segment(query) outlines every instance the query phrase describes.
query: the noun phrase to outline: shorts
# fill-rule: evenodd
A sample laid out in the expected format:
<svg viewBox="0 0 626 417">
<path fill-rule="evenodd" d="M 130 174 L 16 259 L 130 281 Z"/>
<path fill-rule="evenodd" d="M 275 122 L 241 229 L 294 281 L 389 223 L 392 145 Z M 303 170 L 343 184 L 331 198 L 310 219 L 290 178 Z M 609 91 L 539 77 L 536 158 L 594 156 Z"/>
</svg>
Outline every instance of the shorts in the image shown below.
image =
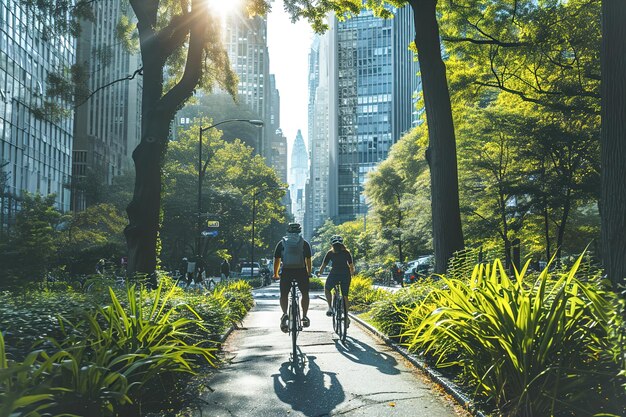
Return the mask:
<svg viewBox="0 0 626 417">
<path fill-rule="evenodd" d="M 336 271 L 331 270 L 326 280 L 325 285 L 325 290 L 329 291 L 333 289 L 337 283 L 340 283 L 343 296 L 348 296 L 351 280 L 351 275 L 349 270 L 341 271 Z"/>
<path fill-rule="evenodd" d="M 294 279 L 296 280 L 300 292 L 304 294 L 308 294 L 309 290 L 309 277 L 306 268 L 290 269 L 284 268 L 281 274 L 280 285 L 280 293 L 284 294 L 289 292 L 291 287 L 291 280 Z"/>
</svg>

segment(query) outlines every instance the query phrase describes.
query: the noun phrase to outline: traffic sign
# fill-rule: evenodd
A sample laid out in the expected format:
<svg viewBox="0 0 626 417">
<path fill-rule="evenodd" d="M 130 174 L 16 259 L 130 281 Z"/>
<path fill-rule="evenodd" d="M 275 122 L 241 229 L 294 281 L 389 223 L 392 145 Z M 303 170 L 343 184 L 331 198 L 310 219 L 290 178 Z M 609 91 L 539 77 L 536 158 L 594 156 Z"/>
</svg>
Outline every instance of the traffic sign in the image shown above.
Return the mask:
<svg viewBox="0 0 626 417">
<path fill-rule="evenodd" d="M 205 230 L 201 232 L 202 236 L 207 237 L 217 237 L 219 232 L 216 230 Z"/>
<path fill-rule="evenodd" d="M 207 227 L 212 228 L 219 228 L 219 221 L 215 220 L 208 220 L 207 223 Z"/>
</svg>

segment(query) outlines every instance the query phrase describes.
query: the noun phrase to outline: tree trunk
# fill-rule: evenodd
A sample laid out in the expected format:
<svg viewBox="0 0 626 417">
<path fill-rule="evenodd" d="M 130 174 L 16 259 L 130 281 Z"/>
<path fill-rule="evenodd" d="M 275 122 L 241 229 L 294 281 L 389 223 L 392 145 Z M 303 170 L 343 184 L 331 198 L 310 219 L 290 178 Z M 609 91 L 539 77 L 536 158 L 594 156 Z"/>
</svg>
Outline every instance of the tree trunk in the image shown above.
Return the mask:
<svg viewBox="0 0 626 417">
<path fill-rule="evenodd" d="M 551 259 L 551 246 L 550 235 L 549 220 L 549 216 L 546 196 L 543 196 L 543 206 L 544 204 L 543 210 L 544 230 L 546 245 L 546 262 L 549 262 Z"/>
<path fill-rule="evenodd" d="M 162 183 L 161 170 L 164 153 L 167 147 L 170 124 L 174 117 L 176 111 L 192 94 L 199 82 L 202 75 L 202 59 L 207 35 L 208 3 L 201 0 L 192 0 L 191 8 L 186 14 L 173 17 L 169 25 L 159 32 L 155 31 L 159 6 L 159 0 L 130 0 L 131 6 L 136 14 L 143 68 L 142 119 L 141 142 L 133 152 L 136 176 L 133 199 L 127 208 L 129 223 L 125 230 L 128 250 L 128 271 L 130 276 L 140 274 L 148 276 L 152 285 L 156 284 L 157 251 Z M 185 43 L 188 47 L 184 71 L 179 81 L 164 94 L 163 87 L 163 73 L 167 58 Z"/>
<path fill-rule="evenodd" d="M 159 225 L 161 194 L 161 161 L 165 148 L 169 123 L 162 117 L 149 117 L 144 126 L 147 133 L 143 134 L 142 140 L 133 153 L 136 175 L 133 199 L 127 208 L 129 224 L 125 229 L 125 233 L 129 255 L 128 271 L 131 276 L 137 273 L 152 277 L 157 265 L 157 240 Z"/>
<path fill-rule="evenodd" d="M 460 217 L 457 164 L 455 136 L 445 66 L 441 56 L 441 49 L 436 12 L 437 0 L 412 0 L 408 2 L 413 9 L 416 34 L 415 38 L 418 54 L 429 136 L 429 147 L 427 151 L 427 160 L 429 164 L 431 176 L 431 197 L 433 232 L 433 241 L 435 256 L 435 273 L 444 273 L 450 260 L 455 252 L 464 249 L 464 242 Z"/>
<path fill-rule="evenodd" d="M 601 199 L 602 205 L 601 236 L 603 261 L 606 272 L 615 287 L 626 284 L 626 82 L 626 0 L 603 0 L 602 5 L 601 90 L 602 103 L 601 156 Z"/>
<path fill-rule="evenodd" d="M 563 244 L 566 225 L 571 209 L 571 194 L 572 190 L 568 182 L 568 188 L 566 193 L 566 197 L 564 202 L 562 215 L 561 217 L 561 221 L 558 227 L 557 240 L 557 250 L 556 252 L 557 264 L 560 264 L 560 260 L 562 251 L 562 246 Z"/>
</svg>

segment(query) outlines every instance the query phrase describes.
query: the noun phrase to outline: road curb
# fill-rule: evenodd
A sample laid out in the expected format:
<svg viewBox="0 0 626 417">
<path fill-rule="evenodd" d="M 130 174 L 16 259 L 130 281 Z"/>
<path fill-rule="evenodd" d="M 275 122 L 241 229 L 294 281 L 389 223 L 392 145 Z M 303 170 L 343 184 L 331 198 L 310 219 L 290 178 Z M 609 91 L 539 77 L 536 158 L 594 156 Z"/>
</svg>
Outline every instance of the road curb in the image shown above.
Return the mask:
<svg viewBox="0 0 626 417">
<path fill-rule="evenodd" d="M 473 402 L 468 398 L 466 394 L 462 392 L 458 386 L 437 371 L 427 366 L 425 362 L 410 352 L 405 348 L 400 346 L 373 326 L 351 313 L 348 313 L 350 317 L 371 333 L 384 341 L 388 345 L 419 369 L 427 374 L 434 382 L 443 387 L 445 391 L 449 394 L 461 405 L 476 417 L 487 417 L 484 413 L 476 409 Z"/>
</svg>

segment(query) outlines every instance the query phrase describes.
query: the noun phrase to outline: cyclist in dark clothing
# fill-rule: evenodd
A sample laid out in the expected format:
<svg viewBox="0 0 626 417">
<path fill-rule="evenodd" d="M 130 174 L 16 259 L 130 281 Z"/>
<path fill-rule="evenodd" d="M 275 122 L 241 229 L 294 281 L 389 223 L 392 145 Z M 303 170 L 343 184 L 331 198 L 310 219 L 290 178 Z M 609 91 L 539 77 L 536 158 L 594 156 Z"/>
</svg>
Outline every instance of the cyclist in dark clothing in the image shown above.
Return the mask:
<svg viewBox="0 0 626 417">
<path fill-rule="evenodd" d="M 299 289 L 302 295 L 301 303 L 302 311 L 302 327 L 309 327 L 310 321 L 307 315 L 309 304 L 309 281 L 312 269 L 311 259 L 312 255 L 310 244 L 301 237 L 301 226 L 297 223 L 292 223 L 288 225 L 287 235 L 277 244 L 274 255 L 274 279 L 279 279 L 279 271 L 282 261 L 282 272 L 280 275 L 280 305 L 283 313 L 280 323 L 281 330 L 288 333 L 288 314 L 287 316 L 288 298 L 292 279 L 296 281 Z"/>
<path fill-rule="evenodd" d="M 343 243 L 343 238 L 338 235 L 333 235 L 330 240 L 332 248 L 326 253 L 319 271 L 320 276 L 328 264 L 332 264 L 331 270 L 326 280 L 325 287 L 325 294 L 328 305 L 327 316 L 333 316 L 332 304 L 331 291 L 337 283 L 340 283 L 347 313 L 349 305 L 349 289 L 352 275 L 354 274 L 354 266 L 352 256 Z"/>
</svg>

